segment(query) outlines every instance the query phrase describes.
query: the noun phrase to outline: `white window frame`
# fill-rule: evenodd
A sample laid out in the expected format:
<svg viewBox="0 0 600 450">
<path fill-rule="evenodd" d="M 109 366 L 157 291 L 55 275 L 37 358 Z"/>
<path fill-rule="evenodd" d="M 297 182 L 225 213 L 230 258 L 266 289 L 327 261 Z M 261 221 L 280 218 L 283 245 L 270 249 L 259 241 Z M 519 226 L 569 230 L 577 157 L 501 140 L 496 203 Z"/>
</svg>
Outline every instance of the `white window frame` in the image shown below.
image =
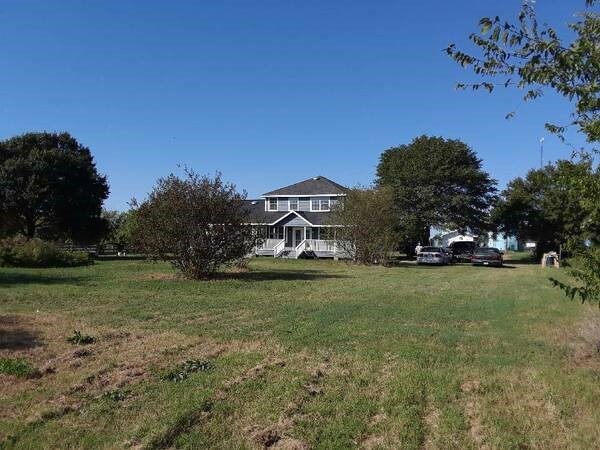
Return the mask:
<svg viewBox="0 0 600 450">
<path fill-rule="evenodd" d="M 277 198 L 271 198 L 267 199 L 267 205 L 268 211 L 278 211 L 278 204 L 279 202 Z M 271 201 L 274 200 L 275 202 L 275 207 L 274 210 L 271 206 Z"/>
<path fill-rule="evenodd" d="M 291 198 L 289 199 L 288 200 L 288 210 L 291 211 L 298 211 L 299 209 L 299 198 Z M 296 207 L 294 208 L 292 208 L 292 202 L 294 202 L 296 203 Z"/>
<path fill-rule="evenodd" d="M 319 198 L 311 197 L 310 200 L 310 211 L 320 211 L 320 200 Z M 315 209 L 314 208 L 313 206 L 315 201 L 316 201 L 319 208 Z"/>
<path fill-rule="evenodd" d="M 329 197 L 328 199 L 319 199 L 319 211 L 330 211 L 331 206 Z M 325 202 L 326 200 L 327 204 L 326 209 L 323 209 L 323 202 Z"/>
</svg>

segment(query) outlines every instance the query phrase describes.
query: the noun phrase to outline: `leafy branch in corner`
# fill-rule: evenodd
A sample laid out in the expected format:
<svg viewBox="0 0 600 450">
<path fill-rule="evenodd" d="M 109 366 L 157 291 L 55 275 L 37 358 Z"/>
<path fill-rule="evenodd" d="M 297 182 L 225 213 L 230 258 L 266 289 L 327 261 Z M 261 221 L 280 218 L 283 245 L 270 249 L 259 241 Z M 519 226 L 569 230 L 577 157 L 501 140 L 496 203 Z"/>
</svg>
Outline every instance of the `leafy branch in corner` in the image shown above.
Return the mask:
<svg viewBox="0 0 600 450">
<path fill-rule="evenodd" d="M 600 17 L 597 12 L 589 11 L 580 14 L 578 21 L 568 25 L 577 37 L 567 44 L 553 27 L 539 25 L 533 2 L 524 1 L 516 25 L 498 17 L 483 17 L 479 22 L 480 31 L 468 37 L 477 49 L 477 54 L 468 53 L 457 48 L 455 44 L 450 44 L 444 51 L 463 67 L 470 67 L 475 74 L 483 78 L 481 82 L 456 84 L 458 89 L 486 90 L 491 93 L 497 87 L 514 87 L 524 90 L 523 101 L 531 101 L 544 95 L 544 88 L 550 88 L 573 102 L 572 124 L 585 134 L 590 142 L 600 140 L 600 40 Z M 562 138 L 567 127 L 546 123 L 546 129 Z M 593 7 L 597 0 L 586 0 L 586 7 Z M 514 113 L 508 113 L 507 118 L 513 117 Z"/>
</svg>

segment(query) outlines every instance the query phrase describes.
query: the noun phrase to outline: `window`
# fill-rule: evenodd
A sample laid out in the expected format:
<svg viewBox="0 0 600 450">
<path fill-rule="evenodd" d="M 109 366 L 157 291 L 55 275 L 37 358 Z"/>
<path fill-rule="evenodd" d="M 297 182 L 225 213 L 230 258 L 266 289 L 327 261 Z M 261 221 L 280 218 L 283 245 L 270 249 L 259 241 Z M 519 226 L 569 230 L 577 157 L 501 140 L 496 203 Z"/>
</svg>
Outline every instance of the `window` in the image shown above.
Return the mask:
<svg viewBox="0 0 600 450">
<path fill-rule="evenodd" d="M 268 235 L 269 239 L 283 239 L 284 237 L 284 232 L 283 227 L 269 227 L 269 231 Z"/>
<path fill-rule="evenodd" d="M 295 210 L 293 211 L 298 210 L 298 199 L 296 198 L 290 198 L 289 201 L 289 209 L 290 211 Z"/>
<path fill-rule="evenodd" d="M 311 210 L 314 211 L 319 211 L 319 200 L 317 199 L 312 199 Z"/>
<path fill-rule="evenodd" d="M 320 210 L 323 211 L 327 211 L 330 209 L 329 204 L 329 199 L 321 199 L 320 202 Z"/>
<path fill-rule="evenodd" d="M 269 201 L 268 207 L 269 211 L 277 211 L 278 207 L 278 203 L 276 198 L 270 198 Z"/>
</svg>

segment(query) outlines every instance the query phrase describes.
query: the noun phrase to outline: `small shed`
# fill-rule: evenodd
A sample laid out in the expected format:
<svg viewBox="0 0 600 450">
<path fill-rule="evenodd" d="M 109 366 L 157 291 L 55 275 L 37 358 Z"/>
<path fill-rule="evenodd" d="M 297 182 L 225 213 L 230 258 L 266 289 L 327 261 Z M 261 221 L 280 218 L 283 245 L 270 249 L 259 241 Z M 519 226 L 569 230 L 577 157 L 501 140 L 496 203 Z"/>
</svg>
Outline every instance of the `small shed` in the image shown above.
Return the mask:
<svg viewBox="0 0 600 450">
<path fill-rule="evenodd" d="M 551 268 L 559 268 L 560 266 L 560 261 L 557 252 L 547 252 L 549 253 L 544 253 L 541 262 L 542 267 Z"/>
</svg>

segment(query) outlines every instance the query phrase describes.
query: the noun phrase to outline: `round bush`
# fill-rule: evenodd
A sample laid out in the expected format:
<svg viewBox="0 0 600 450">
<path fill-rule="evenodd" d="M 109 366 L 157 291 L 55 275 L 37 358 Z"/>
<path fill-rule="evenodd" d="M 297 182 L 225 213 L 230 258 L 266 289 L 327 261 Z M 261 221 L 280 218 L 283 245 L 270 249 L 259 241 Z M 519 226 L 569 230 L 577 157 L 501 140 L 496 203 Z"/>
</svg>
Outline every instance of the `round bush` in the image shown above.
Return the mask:
<svg viewBox="0 0 600 450">
<path fill-rule="evenodd" d="M 0 266 L 9 267 L 25 267 L 30 268 L 53 267 L 73 267 L 91 264 L 93 262 L 87 253 L 83 252 L 73 252 L 65 250 L 50 242 L 44 241 L 38 238 L 28 239 L 20 236 L 6 239 L 0 241 Z"/>
</svg>

